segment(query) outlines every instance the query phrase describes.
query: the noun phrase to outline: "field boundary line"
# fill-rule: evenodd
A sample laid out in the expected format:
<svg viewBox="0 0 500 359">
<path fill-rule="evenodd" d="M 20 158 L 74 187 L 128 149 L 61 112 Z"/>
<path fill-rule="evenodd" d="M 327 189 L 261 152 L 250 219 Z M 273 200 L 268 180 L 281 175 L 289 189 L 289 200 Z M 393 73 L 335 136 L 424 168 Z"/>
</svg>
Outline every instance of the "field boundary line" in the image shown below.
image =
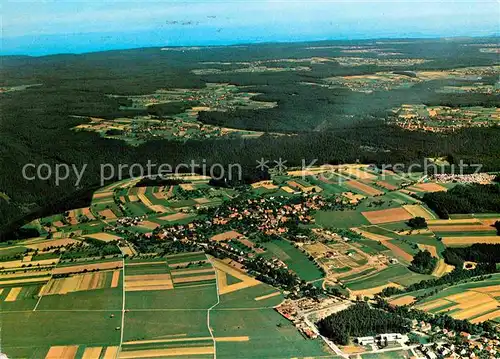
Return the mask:
<svg viewBox="0 0 500 359">
<path fill-rule="evenodd" d="M 53 271 L 58 267 L 56 266 L 60 263 L 62 254 L 59 255 L 59 260 L 54 267 L 55 268 L 52 268 L 49 280 L 43 285 L 41 291 L 44 288 L 46 284 L 47 284 L 52 280 L 53 276 Z M 40 303 L 43 296 L 43 290 L 42 292 L 35 306 L 32 311 L 35 312 L 39 304 Z"/>
<path fill-rule="evenodd" d="M 121 327 L 120 342 L 119 347 L 117 351 L 116 356 L 115 358 L 118 359 L 120 355 L 122 349 L 124 333 L 124 329 L 125 309 L 125 259 L 122 255 L 122 314 Z"/>
<path fill-rule="evenodd" d="M 216 277 L 216 285 L 217 303 L 216 303 L 209 308 L 208 307 L 207 314 L 207 326 L 210 334 L 213 341 L 214 351 L 214 359 L 216 359 L 216 340 L 212 329 L 210 325 L 210 313 L 214 307 L 215 308 L 220 302 L 219 289 L 217 275 Z M 210 257 L 206 255 L 206 256 L 208 260 L 211 264 L 215 271 L 215 268 Z"/>
</svg>

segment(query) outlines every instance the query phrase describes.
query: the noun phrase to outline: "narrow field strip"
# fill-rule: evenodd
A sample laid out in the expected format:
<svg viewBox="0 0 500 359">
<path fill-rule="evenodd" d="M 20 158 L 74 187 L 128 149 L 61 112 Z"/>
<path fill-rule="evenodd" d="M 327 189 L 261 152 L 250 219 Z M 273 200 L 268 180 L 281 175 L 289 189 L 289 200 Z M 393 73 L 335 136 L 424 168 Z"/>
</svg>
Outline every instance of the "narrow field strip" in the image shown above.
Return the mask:
<svg viewBox="0 0 500 359">
<path fill-rule="evenodd" d="M 215 351 L 214 347 L 208 346 L 202 347 L 189 347 L 181 348 L 159 349 L 154 349 L 131 351 L 121 351 L 118 357 L 120 359 L 150 358 L 173 357 L 191 356 L 195 355 L 210 354 L 214 354 L 215 358 Z"/>
</svg>

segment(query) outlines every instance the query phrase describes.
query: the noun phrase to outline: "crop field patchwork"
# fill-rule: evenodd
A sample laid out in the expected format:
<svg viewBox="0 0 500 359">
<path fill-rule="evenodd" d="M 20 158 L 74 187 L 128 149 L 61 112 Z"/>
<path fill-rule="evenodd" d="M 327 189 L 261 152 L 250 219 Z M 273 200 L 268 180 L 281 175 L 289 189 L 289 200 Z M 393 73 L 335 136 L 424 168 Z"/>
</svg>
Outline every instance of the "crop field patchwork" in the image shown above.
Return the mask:
<svg viewBox="0 0 500 359">
<path fill-rule="evenodd" d="M 473 323 L 477 323 L 488 320 L 495 320 L 499 318 L 500 312 L 498 308 L 500 296 L 500 278 L 497 274 L 493 274 L 490 278 L 456 285 L 443 289 L 436 294 L 430 293 L 431 295 L 413 304 L 415 308 L 432 313 L 436 313 L 447 314 L 457 319 L 467 319 Z M 407 296 L 413 296 L 417 297 L 426 291 L 417 291 L 404 294 Z M 398 297 L 392 301 L 398 301 Z"/>
<path fill-rule="evenodd" d="M 108 211 L 119 213 L 114 204 L 104 203 L 112 197 L 119 198 L 129 215 L 146 215 L 131 226 L 119 224 L 115 230 L 109 230 L 111 220 L 97 220 L 63 226 L 49 240 L 41 236 L 18 242 L 18 247 L 0 247 L 5 256 L 22 254 L 21 259 L 0 261 L 0 301 L 7 326 L 26 322 L 28 334 L 36 330 L 25 316 L 31 314 L 38 324 L 49 323 L 48 314 L 55 318 L 52 333 L 58 340 L 47 337 L 32 342 L 9 338 L 6 347 L 13 356 L 39 358 L 52 357 L 98 359 L 170 357 L 205 359 L 216 355 L 221 358 L 302 357 L 327 357 L 328 353 L 320 340 L 305 339 L 295 327 L 273 309 L 284 301 L 286 292 L 265 284 L 248 274 L 243 262 L 212 257 L 204 252 L 184 252 L 161 256 L 155 244 L 147 255 L 141 256 L 136 241 L 121 233 L 150 233 L 159 226 L 176 224 L 190 229 L 198 224 L 185 225 L 194 218 L 204 218 L 204 214 L 196 214 L 192 208 L 208 205 L 219 205 L 237 194 L 231 189 L 213 189 L 204 180 L 167 186 L 127 187 L 103 190 L 95 196 L 91 208 L 96 214 Z M 282 193 L 285 186 L 291 191 L 286 198 L 314 190 L 315 196 L 334 196 L 337 203 L 314 212 L 315 220 L 304 225 L 314 233 L 314 241 L 295 243 L 284 238 L 265 241 L 247 234 L 241 227 L 225 226 L 209 233 L 206 239 L 209 244 L 272 260 L 318 288 L 335 286 L 351 297 L 371 297 L 390 287 L 402 289 L 420 281 L 443 276 L 454 268 L 445 263 L 441 253 L 448 246 L 475 243 L 500 243 L 492 226 L 497 218 L 493 215 L 440 220 L 418 200 L 396 189 L 405 179 L 394 174 L 383 184 L 380 173 L 354 167 L 335 172 L 338 184 L 317 176 L 319 171 L 303 179 L 283 175 L 269 183 L 261 183 L 252 190 L 251 195 L 269 198 Z M 423 300 L 420 293 L 407 293 L 388 300 L 395 305 L 410 305 L 434 313 L 445 313 L 474 322 L 499 319 L 498 299 L 500 295 L 497 280 L 487 284 L 469 283 L 463 289 L 451 288 Z M 96 244 L 104 246 L 119 246 L 129 257 L 119 258 L 119 254 L 69 259 L 64 252 L 70 248 L 91 248 Z M 418 250 L 427 250 L 439 261 L 430 276 L 411 272 L 407 267 Z M 96 319 L 98 336 L 91 333 L 80 335 L 73 322 L 85 313 Z M 437 190 L 437 184 L 428 182 L 412 185 L 415 194 Z M 425 217 L 429 228 L 413 229 L 405 221 L 415 217 Z M 74 223 L 85 210 L 72 210 L 66 220 Z M 51 228 L 66 217 L 54 215 L 49 218 Z M 287 342 L 286 347 L 273 345 L 276 341 Z M 24 252 L 37 249 L 38 253 Z"/>
<path fill-rule="evenodd" d="M 2 351 L 8 353 L 9 357 L 17 358 L 21 357 L 44 358 L 53 358 L 56 353 L 67 355 L 57 357 L 72 358 L 71 353 L 75 353 L 78 348 L 97 346 L 102 347 L 115 346 L 119 344 L 120 331 L 114 329 L 120 326 L 120 315 L 110 318 L 109 313 L 88 311 L 82 312 L 46 312 L 38 311 L 34 312 L 30 311 L 23 312 L 2 313 Z M 44 332 L 40 333 L 40 326 L 45 327 Z M 82 330 L 82 328 L 92 328 L 92 330 Z"/>
<path fill-rule="evenodd" d="M 107 261 L 101 261 L 87 264 L 83 264 L 63 265 L 57 267 L 51 272 L 55 275 L 63 274 L 80 273 L 97 270 L 102 270 L 117 269 L 122 268 L 123 264 L 122 260 L 111 260 Z"/>
<path fill-rule="evenodd" d="M 57 279 L 51 279 L 43 288 L 39 294 L 45 296 L 49 295 L 66 294 L 72 292 L 83 291 L 107 288 L 107 287 L 114 288 L 118 286 L 119 275 L 120 271 L 118 270 L 112 271 L 103 271 L 78 275 L 74 275 L 69 277 Z"/>
<path fill-rule="evenodd" d="M 384 192 L 380 190 L 365 183 L 355 180 L 349 180 L 344 183 L 347 187 L 356 192 L 360 192 L 362 194 L 370 196 L 375 196 L 384 194 Z"/>
<path fill-rule="evenodd" d="M 447 313 L 456 319 L 467 319 L 474 323 L 486 320 L 498 318 L 499 313 L 498 309 L 499 301 L 495 296 L 500 290 L 500 285 L 493 286 L 470 288 L 461 293 L 447 295 L 446 290 L 442 293 L 427 300 L 422 304 L 418 304 L 416 307 L 422 310 L 429 311 L 435 313 Z"/>
<path fill-rule="evenodd" d="M 404 266 L 397 264 L 380 271 L 373 271 L 367 275 L 359 276 L 355 276 L 351 279 L 343 279 L 344 284 L 350 289 L 353 295 L 372 295 L 378 293 L 383 289 L 390 286 L 399 288 L 404 287 L 422 280 L 431 278 L 431 276 L 423 275 L 412 272 Z"/>
<path fill-rule="evenodd" d="M 108 97 L 131 101 L 131 107 L 123 107 L 124 110 L 141 110 L 152 109 L 158 106 L 171 108 L 174 113 L 162 121 L 152 116 L 138 116 L 131 118 L 116 118 L 111 120 L 97 117 L 81 117 L 90 121 L 72 128 L 76 131 L 90 131 L 99 133 L 101 137 L 124 141 L 130 145 L 136 146 L 142 143 L 159 138 L 175 140 L 201 139 L 217 137 L 232 137 L 236 136 L 249 137 L 260 137 L 264 132 L 230 128 L 205 124 L 198 121 L 198 113 L 202 111 L 214 111 L 225 112 L 229 108 L 239 108 L 248 110 L 269 109 L 277 106 L 276 102 L 255 101 L 251 98 L 259 93 L 242 92 L 238 86 L 222 83 L 206 83 L 206 87 L 186 89 L 182 88 L 167 89 L 159 89 L 154 94 L 126 97 L 114 95 Z M 192 70 L 199 75 L 210 73 L 210 69 Z M 216 68 L 216 73 L 221 72 Z"/>
</svg>

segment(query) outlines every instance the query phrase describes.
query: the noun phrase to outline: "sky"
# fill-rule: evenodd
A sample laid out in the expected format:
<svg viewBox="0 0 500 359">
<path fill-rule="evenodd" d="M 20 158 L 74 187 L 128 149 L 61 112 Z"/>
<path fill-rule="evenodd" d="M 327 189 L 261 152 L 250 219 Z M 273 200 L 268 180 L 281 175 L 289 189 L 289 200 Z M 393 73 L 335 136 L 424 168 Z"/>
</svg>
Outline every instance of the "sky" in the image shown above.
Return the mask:
<svg viewBox="0 0 500 359">
<path fill-rule="evenodd" d="M 2 34 L 0 55 L 30 55 L 35 56 L 59 53 L 79 53 L 117 49 L 159 46 L 201 46 L 246 43 L 321 40 L 383 38 L 478 36 L 487 36 L 500 33 L 500 0 L 468 1 L 435 0 L 431 1 L 403 0 L 373 1 L 342 0 L 268 1 L 260 0 L 148 1 L 82 0 L 22 1 L 0 0 Z"/>
</svg>

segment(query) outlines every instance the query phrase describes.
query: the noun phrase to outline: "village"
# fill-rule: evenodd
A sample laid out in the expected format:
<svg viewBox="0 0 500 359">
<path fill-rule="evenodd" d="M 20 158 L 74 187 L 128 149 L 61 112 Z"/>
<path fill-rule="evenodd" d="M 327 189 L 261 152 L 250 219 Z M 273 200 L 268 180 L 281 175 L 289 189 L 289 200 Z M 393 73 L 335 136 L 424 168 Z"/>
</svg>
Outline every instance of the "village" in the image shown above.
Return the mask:
<svg viewBox="0 0 500 359">
<path fill-rule="evenodd" d="M 384 174 L 372 166 L 339 166 L 330 174 L 322 167 L 310 169 L 306 178 L 300 178 L 292 168 L 287 175 L 277 175 L 238 189 L 212 186 L 208 178 L 194 174 L 160 181 L 125 180 L 108 186 L 95 193 L 90 207 L 70 211 L 37 221 L 47 232 L 47 239 L 34 239 L 37 251 L 15 256 L 27 275 L 36 273 L 38 258 L 54 258 L 47 264 L 57 269 L 52 280 L 65 280 L 76 285 L 73 278 L 90 274 L 101 281 L 112 279 L 102 270 L 118 271 L 133 264 L 160 263 L 173 256 L 185 257 L 169 265 L 172 271 L 202 273 L 194 279 L 220 285 L 219 289 L 224 296 L 227 288 L 263 285 L 273 288 L 255 296 L 254 302 L 276 298 L 270 309 L 286 322 L 275 320 L 277 328 L 293 327 L 305 342 L 320 343 L 341 358 L 362 358 L 367 355 L 389 354 L 421 359 L 475 357 L 495 357 L 498 345 L 491 333 L 466 335 L 460 331 L 446 329 L 423 319 L 406 320 L 408 331 L 376 331 L 364 336 L 352 336 L 348 345 L 341 345 L 321 333 L 318 323 L 322 320 L 364 303 L 378 311 L 381 290 L 390 287 L 401 290 L 403 286 L 395 283 L 411 283 L 433 277 L 416 274 L 407 269 L 409 249 L 404 253 L 397 244 L 428 234 L 429 230 L 413 230 L 405 224 L 407 219 L 415 217 L 408 211 L 429 216 L 421 204 L 406 205 L 410 199 L 417 203 L 418 199 L 407 195 L 402 191 L 444 190 L 448 182 L 438 185 L 439 178 L 422 175 L 418 180 L 388 172 Z M 231 279 L 215 278 L 210 269 L 211 263 L 219 263 L 229 272 L 244 279 L 240 284 Z M 167 291 L 192 279 L 167 279 L 166 274 L 158 274 L 164 282 L 157 288 Z M 443 180 L 452 182 L 491 179 L 492 174 L 480 174 Z M 346 225 L 331 214 L 341 216 L 345 213 L 352 217 L 358 216 L 358 223 Z M 400 299 L 387 298 L 387 304 L 394 307 L 414 302 L 404 297 Z M 489 318 L 495 317 L 491 303 L 479 312 Z M 64 288 L 54 287 L 46 294 L 64 294 Z M 17 275 L 19 271 L 7 268 L 3 269 L 7 276 Z M 341 193 L 331 191 L 332 183 L 343 188 Z M 342 177 L 343 181 L 334 182 L 327 177 Z M 429 236 L 423 243 L 439 243 Z M 325 213 L 331 216 L 326 223 L 320 216 Z M 104 283 L 91 281 L 97 290 Z M 391 188 L 382 193 L 383 185 Z M 404 237 L 394 241 L 390 236 Z M 113 279 L 113 288 L 120 283 Z M 490 290 L 496 289 L 494 280 Z M 125 269 L 130 274 L 135 269 Z M 152 282 L 148 289 L 154 291 Z"/>
</svg>

